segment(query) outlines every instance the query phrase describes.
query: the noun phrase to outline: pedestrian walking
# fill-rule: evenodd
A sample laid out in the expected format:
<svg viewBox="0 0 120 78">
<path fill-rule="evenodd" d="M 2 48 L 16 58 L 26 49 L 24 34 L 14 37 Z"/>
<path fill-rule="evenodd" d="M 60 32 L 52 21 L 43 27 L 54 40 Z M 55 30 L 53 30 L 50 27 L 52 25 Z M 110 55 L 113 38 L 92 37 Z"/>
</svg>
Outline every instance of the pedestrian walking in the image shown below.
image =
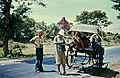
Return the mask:
<svg viewBox="0 0 120 78">
<path fill-rule="evenodd" d="M 64 35 L 64 30 L 60 30 L 57 36 L 54 37 L 54 43 L 56 47 L 56 62 L 58 70 L 58 74 L 60 74 L 61 76 L 61 74 L 65 75 L 66 74 L 65 65 L 66 61 L 65 56 L 65 49 L 66 51 L 65 46 L 65 41 L 63 37 Z M 63 73 L 61 73 L 60 68 L 60 66 L 62 63 Z"/>
<path fill-rule="evenodd" d="M 43 72 L 44 71 L 42 66 L 43 56 L 43 39 L 42 34 L 43 36 L 43 31 L 39 29 L 38 31 L 37 29 L 37 35 L 33 37 L 30 41 L 30 42 L 34 44 L 36 49 L 36 56 L 35 69 L 36 72 Z"/>
</svg>

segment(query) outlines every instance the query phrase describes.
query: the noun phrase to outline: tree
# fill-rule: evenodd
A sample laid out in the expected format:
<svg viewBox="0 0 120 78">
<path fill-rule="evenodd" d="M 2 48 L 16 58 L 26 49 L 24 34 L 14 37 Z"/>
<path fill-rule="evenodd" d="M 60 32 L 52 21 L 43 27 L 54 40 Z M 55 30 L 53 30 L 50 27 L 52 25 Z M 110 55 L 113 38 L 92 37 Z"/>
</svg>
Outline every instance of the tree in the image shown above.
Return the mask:
<svg viewBox="0 0 120 78">
<path fill-rule="evenodd" d="M 112 8 L 115 10 L 119 12 L 119 16 L 118 14 L 117 18 L 120 19 L 120 0 L 110 0 L 115 3 Z"/>
<path fill-rule="evenodd" d="M 54 23 L 47 25 L 43 20 L 42 22 L 36 23 L 35 25 L 36 31 L 38 29 L 42 29 L 44 32 L 44 38 L 49 39 L 53 38 L 56 34 L 57 36 L 58 30 L 59 32 L 59 27 L 55 24 Z"/>
<path fill-rule="evenodd" d="M 36 31 L 38 29 L 42 29 L 44 32 L 47 28 L 47 26 L 45 22 L 43 20 L 42 22 L 36 23 Z"/>
<path fill-rule="evenodd" d="M 0 16 L 2 16 L 2 20 L 1 19 L 0 21 L 2 21 L 1 23 L 2 23 L 0 27 L 1 30 L 3 34 L 3 48 L 4 56 L 7 56 L 9 53 L 8 44 L 8 40 L 9 40 L 12 33 L 12 29 L 14 29 L 13 25 L 12 24 L 13 20 L 12 22 L 12 17 L 13 17 L 10 12 L 11 12 L 12 7 L 14 10 L 14 7 L 12 3 L 13 0 L 0 0 L 0 12 L 1 12 Z M 17 1 L 20 6 L 22 5 L 19 3 L 23 2 L 22 6 L 23 4 L 26 5 L 24 4 L 30 5 L 36 2 L 39 4 L 37 5 L 40 5 L 44 7 L 47 6 L 45 4 L 40 1 L 42 0 L 14 0 L 16 3 Z M 22 8 L 20 15 L 24 13 L 26 10 L 25 8 Z"/>
<path fill-rule="evenodd" d="M 20 17 L 16 17 L 15 15 L 14 20 L 15 20 L 13 24 L 15 25 L 13 25 L 14 27 L 12 31 L 12 34 L 10 38 L 11 39 L 14 41 L 21 42 L 28 42 L 35 34 L 35 23 L 34 19 L 27 17 L 27 16 L 23 18 L 22 16 Z M 18 23 L 18 21 L 19 21 L 19 22 Z"/>
<path fill-rule="evenodd" d="M 59 26 L 54 23 L 48 25 L 48 30 L 49 30 L 46 36 L 47 37 L 52 39 L 53 41 L 53 39 L 57 34 L 60 29 L 59 30 Z"/>
<path fill-rule="evenodd" d="M 76 24 L 84 24 L 95 25 L 100 27 L 104 26 L 102 27 L 106 27 L 112 23 L 111 21 L 108 21 L 108 17 L 107 17 L 105 12 L 103 12 L 100 10 L 96 10 L 91 12 L 85 11 L 84 11 L 79 15 L 76 16 L 75 21 L 76 22 L 78 23 Z"/>
</svg>

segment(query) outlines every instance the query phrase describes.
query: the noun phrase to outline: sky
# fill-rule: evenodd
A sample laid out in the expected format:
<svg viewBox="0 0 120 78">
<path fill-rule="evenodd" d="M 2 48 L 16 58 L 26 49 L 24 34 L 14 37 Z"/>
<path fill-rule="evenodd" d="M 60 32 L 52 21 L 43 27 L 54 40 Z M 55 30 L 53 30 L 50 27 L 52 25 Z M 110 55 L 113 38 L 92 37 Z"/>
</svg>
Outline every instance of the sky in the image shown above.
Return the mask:
<svg viewBox="0 0 120 78">
<path fill-rule="evenodd" d="M 119 21 L 116 17 L 118 14 L 119 13 L 111 8 L 115 3 L 114 3 L 109 0 L 42 0 L 42 3 L 43 1 L 46 5 L 47 3 L 47 8 L 42 7 L 37 5 L 36 4 L 31 6 L 33 12 L 29 15 L 29 16 L 33 18 L 38 22 L 45 21 L 47 23 L 56 23 L 61 20 L 62 17 L 65 17 L 67 21 L 74 24 L 75 25 L 76 23 L 74 22 L 76 15 L 80 15 L 80 13 L 82 13 L 84 11 L 89 11 L 100 10 L 104 12 L 106 12 L 107 16 L 109 19 L 109 20 L 113 22 L 114 23 L 106 28 L 103 28 L 103 30 L 107 31 L 111 31 L 115 33 L 118 33 L 116 32 L 120 33 L 120 19 Z"/>
</svg>

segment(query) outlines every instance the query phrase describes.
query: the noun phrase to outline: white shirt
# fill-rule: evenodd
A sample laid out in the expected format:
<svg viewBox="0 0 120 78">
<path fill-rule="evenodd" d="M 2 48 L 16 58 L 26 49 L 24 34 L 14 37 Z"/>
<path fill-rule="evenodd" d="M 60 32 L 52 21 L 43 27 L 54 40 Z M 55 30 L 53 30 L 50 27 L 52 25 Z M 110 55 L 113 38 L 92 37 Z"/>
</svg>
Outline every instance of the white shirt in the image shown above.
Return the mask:
<svg viewBox="0 0 120 78">
<path fill-rule="evenodd" d="M 39 36 L 37 36 L 33 37 L 30 41 L 35 41 L 36 46 L 37 44 L 36 48 L 43 48 L 43 37 L 40 38 Z"/>
<path fill-rule="evenodd" d="M 65 45 L 65 40 L 64 39 L 59 37 L 59 35 L 57 35 L 56 37 L 55 35 L 54 42 L 54 43 L 56 47 L 57 51 L 61 51 L 61 52 L 65 51 L 65 47 L 64 43 Z M 58 42 L 62 43 L 60 44 L 55 44 Z"/>
<path fill-rule="evenodd" d="M 90 41 L 92 44 L 92 40 L 95 39 L 95 44 L 96 42 L 99 46 L 101 44 L 99 40 L 98 42 L 99 34 L 94 34 L 90 37 Z"/>
</svg>

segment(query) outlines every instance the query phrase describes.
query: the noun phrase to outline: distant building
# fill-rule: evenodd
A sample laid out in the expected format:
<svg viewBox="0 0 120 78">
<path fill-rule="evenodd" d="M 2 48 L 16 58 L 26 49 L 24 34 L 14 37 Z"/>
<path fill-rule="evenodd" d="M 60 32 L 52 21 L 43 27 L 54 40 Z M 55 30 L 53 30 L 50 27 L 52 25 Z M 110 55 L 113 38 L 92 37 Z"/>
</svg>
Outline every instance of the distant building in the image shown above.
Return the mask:
<svg viewBox="0 0 120 78">
<path fill-rule="evenodd" d="M 65 18 L 64 16 L 57 24 L 59 25 L 61 29 L 68 30 L 70 29 L 70 24 L 69 23 Z"/>
</svg>

